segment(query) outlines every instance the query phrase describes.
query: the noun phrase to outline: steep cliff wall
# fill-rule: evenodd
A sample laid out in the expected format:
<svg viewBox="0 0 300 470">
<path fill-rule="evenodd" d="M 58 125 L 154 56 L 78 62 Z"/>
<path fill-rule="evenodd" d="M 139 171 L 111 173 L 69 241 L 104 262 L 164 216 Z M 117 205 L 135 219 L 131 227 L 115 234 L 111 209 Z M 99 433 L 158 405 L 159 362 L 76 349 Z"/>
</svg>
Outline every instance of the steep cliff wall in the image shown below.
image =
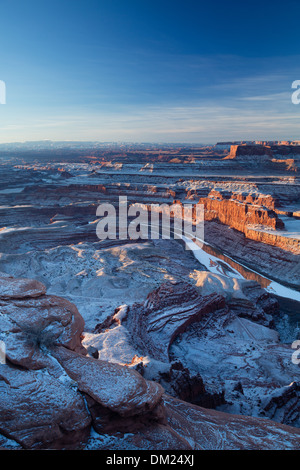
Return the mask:
<svg viewBox="0 0 300 470">
<path fill-rule="evenodd" d="M 239 194 L 226 194 L 225 196 L 219 192 L 212 190 L 207 198 L 200 198 L 198 201 L 204 205 L 205 213 L 205 220 L 216 220 L 220 222 L 245 233 L 247 225 L 263 225 L 275 229 L 284 229 L 284 224 L 273 209 L 266 207 L 260 203 L 265 201 L 255 200 L 250 196 L 243 196 Z M 271 198 L 267 198 L 266 201 L 269 207 L 274 207 L 274 203 Z"/>
<path fill-rule="evenodd" d="M 213 221 L 220 222 L 243 233 L 249 239 L 261 242 L 278 247 L 296 254 L 300 253 L 300 240 L 296 238 L 285 236 L 287 235 L 279 231 L 285 229 L 285 225 L 274 209 L 275 205 L 275 201 L 271 196 L 257 197 L 250 195 L 245 195 L 238 193 L 222 193 L 212 190 L 207 197 L 200 198 L 198 202 L 204 205 L 204 219 L 207 221 Z M 270 230 L 276 230 L 276 233 L 270 233 Z"/>
<path fill-rule="evenodd" d="M 272 151 L 270 146 L 258 145 L 231 145 L 230 150 L 230 154 L 225 158 L 227 159 L 231 159 L 236 158 L 241 156 L 245 157 L 258 156 L 267 156 L 272 157 L 273 155 Z"/>
</svg>

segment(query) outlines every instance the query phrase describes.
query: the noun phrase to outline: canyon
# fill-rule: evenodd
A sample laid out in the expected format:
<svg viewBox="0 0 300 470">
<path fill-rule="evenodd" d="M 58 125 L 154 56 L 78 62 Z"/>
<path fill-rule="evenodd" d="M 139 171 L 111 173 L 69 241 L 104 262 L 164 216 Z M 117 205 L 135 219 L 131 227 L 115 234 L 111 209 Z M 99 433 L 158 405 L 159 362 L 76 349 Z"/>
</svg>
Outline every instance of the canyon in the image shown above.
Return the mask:
<svg viewBox="0 0 300 470">
<path fill-rule="evenodd" d="M 211 410 L 212 406 L 224 402 L 224 397 L 206 389 L 200 376 L 192 377 L 180 362 L 174 362 L 168 372 L 160 372 L 163 383 L 167 385 L 172 394 L 168 394 L 158 381 L 146 379 L 138 366 L 139 359 L 126 366 L 91 356 L 82 343 L 84 322 L 75 306 L 61 298 L 46 294 L 45 285 L 33 280 L 17 279 L 0 273 L 1 337 L 5 338 L 7 363 L 1 365 L 0 376 L 1 410 L 0 417 L 0 445 L 2 449 L 104 449 L 108 448 L 139 449 L 256 449 L 298 449 L 300 430 L 289 425 L 276 423 L 268 419 L 253 418 Z M 158 328 L 165 331 L 164 336 L 173 340 L 188 328 L 188 324 L 201 324 L 206 315 L 219 312 L 223 317 L 226 304 L 221 296 L 203 297 L 201 307 L 201 298 L 196 291 L 188 293 L 180 285 L 172 283 L 163 286 L 148 297 L 145 314 L 139 315 L 137 319 L 140 324 L 151 311 L 163 324 Z M 281 391 L 281 397 L 270 395 L 263 409 L 281 421 L 297 421 L 300 410 L 294 405 L 300 391 L 296 383 Z M 166 312 L 175 306 L 180 309 L 176 318 L 179 327 L 175 330 L 166 317 Z M 203 401 L 205 408 L 184 401 L 176 397 L 178 391 L 190 400 L 189 392 L 197 393 L 197 401 Z M 120 327 L 126 315 L 119 310 L 111 320 Z M 160 351 L 147 346 L 147 352 L 167 361 L 169 357 L 160 355 Z M 234 388 L 236 394 L 245 394 L 239 381 Z M 145 346 L 148 342 L 144 335 L 136 336 Z M 151 334 L 151 328 L 144 325 L 144 330 Z M 187 301 L 189 313 L 185 313 Z M 264 437 L 264 442 L 260 442 L 260 435 Z"/>
<path fill-rule="evenodd" d="M 300 368 L 292 360 L 292 342 L 300 338 L 300 184 L 299 177 L 300 147 L 298 142 L 221 142 L 212 146 L 190 145 L 44 143 L 0 146 L 0 319 L 1 323 L 0 340 L 5 344 L 6 364 L 0 364 L 0 448 L 12 449 L 299 449 L 300 425 Z M 98 206 L 103 203 L 114 205 L 118 213 L 119 196 L 126 196 L 129 204 L 202 204 L 204 208 L 204 240 L 166 239 L 98 239 L 96 232 Z"/>
</svg>

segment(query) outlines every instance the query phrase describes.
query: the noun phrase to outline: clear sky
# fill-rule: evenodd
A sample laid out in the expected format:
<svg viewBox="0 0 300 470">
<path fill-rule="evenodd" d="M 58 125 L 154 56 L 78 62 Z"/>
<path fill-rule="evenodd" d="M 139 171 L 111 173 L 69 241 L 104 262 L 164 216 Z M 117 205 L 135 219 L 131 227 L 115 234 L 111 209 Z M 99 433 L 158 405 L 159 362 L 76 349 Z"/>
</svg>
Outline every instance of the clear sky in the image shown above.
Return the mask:
<svg viewBox="0 0 300 470">
<path fill-rule="evenodd" d="M 0 79 L 6 83 L 6 105 L 0 105 L 0 142 L 50 139 L 55 140 L 89 140 L 145 142 L 196 142 L 213 143 L 219 140 L 264 139 L 300 139 L 300 105 L 291 104 L 292 82 L 300 79 L 300 0 L 209 1 L 193 0 L 0 0 Z"/>
</svg>

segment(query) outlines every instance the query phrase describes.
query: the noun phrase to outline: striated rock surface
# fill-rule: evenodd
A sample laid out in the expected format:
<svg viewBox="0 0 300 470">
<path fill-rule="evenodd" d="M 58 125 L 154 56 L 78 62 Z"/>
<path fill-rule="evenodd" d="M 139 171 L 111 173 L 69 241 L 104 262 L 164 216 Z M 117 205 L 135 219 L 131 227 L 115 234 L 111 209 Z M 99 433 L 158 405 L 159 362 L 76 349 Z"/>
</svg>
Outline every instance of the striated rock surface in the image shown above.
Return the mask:
<svg viewBox="0 0 300 470">
<path fill-rule="evenodd" d="M 206 271 L 200 271 L 196 270 L 191 276 L 196 281 L 196 285 L 199 289 L 202 295 L 209 295 L 213 293 L 217 293 L 225 297 L 227 304 L 231 311 L 235 311 L 238 316 L 248 318 L 260 323 L 265 326 L 273 327 L 273 314 L 278 313 L 279 309 L 278 301 L 273 298 L 255 281 L 248 280 L 229 277 L 219 274 L 213 274 Z"/>
<path fill-rule="evenodd" d="M 169 360 L 168 353 L 170 346 L 176 337 L 181 333 L 185 331 L 189 324 L 199 321 L 206 313 L 211 313 L 225 306 L 224 298 L 214 293 L 207 296 L 201 297 L 198 293 L 190 284 L 183 282 L 170 282 L 162 285 L 156 290 L 148 295 L 146 302 L 144 304 L 136 304 L 129 310 L 126 322 L 130 323 L 130 329 L 137 345 L 138 345 L 145 354 L 149 354 L 155 359 L 165 361 Z"/>
<path fill-rule="evenodd" d="M 274 280 L 293 286 L 298 290 L 300 286 L 300 270 L 299 257 L 296 253 L 290 252 L 283 248 L 262 243 L 256 240 L 250 240 L 246 238 L 244 234 L 229 227 L 213 221 L 205 224 L 205 233 L 206 241 L 215 245 L 225 254 L 232 257 L 236 260 L 242 263 L 246 258 L 248 264 L 255 270 Z"/>
<path fill-rule="evenodd" d="M 0 300 L 0 323 L 1 327 L 0 338 L 6 345 L 6 354 L 8 359 L 13 363 L 29 369 L 38 369 L 44 367 L 48 360 L 42 350 L 53 344 L 60 344 L 72 349 L 81 351 L 82 347 L 80 338 L 84 327 L 84 322 L 76 307 L 67 300 L 55 296 L 41 295 L 37 298 L 30 298 L 32 290 L 25 293 L 24 299 Z M 14 279 L 8 280 L 7 278 L 6 285 L 11 282 L 13 287 L 16 282 Z"/>
</svg>

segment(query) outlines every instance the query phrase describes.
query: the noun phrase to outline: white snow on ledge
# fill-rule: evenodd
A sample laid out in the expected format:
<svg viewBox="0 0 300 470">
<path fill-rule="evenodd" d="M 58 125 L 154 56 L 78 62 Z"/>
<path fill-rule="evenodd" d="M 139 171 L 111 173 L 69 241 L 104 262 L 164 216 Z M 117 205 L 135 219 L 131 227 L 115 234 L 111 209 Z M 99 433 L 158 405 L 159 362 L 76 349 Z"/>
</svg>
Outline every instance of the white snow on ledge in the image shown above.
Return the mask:
<svg viewBox="0 0 300 470">
<path fill-rule="evenodd" d="M 295 218 L 280 216 L 281 220 L 285 223 L 285 230 L 279 230 L 273 229 L 267 226 L 261 225 L 247 225 L 247 228 L 260 232 L 268 233 L 269 234 L 293 239 L 300 240 L 300 219 L 295 219 Z"/>
</svg>

